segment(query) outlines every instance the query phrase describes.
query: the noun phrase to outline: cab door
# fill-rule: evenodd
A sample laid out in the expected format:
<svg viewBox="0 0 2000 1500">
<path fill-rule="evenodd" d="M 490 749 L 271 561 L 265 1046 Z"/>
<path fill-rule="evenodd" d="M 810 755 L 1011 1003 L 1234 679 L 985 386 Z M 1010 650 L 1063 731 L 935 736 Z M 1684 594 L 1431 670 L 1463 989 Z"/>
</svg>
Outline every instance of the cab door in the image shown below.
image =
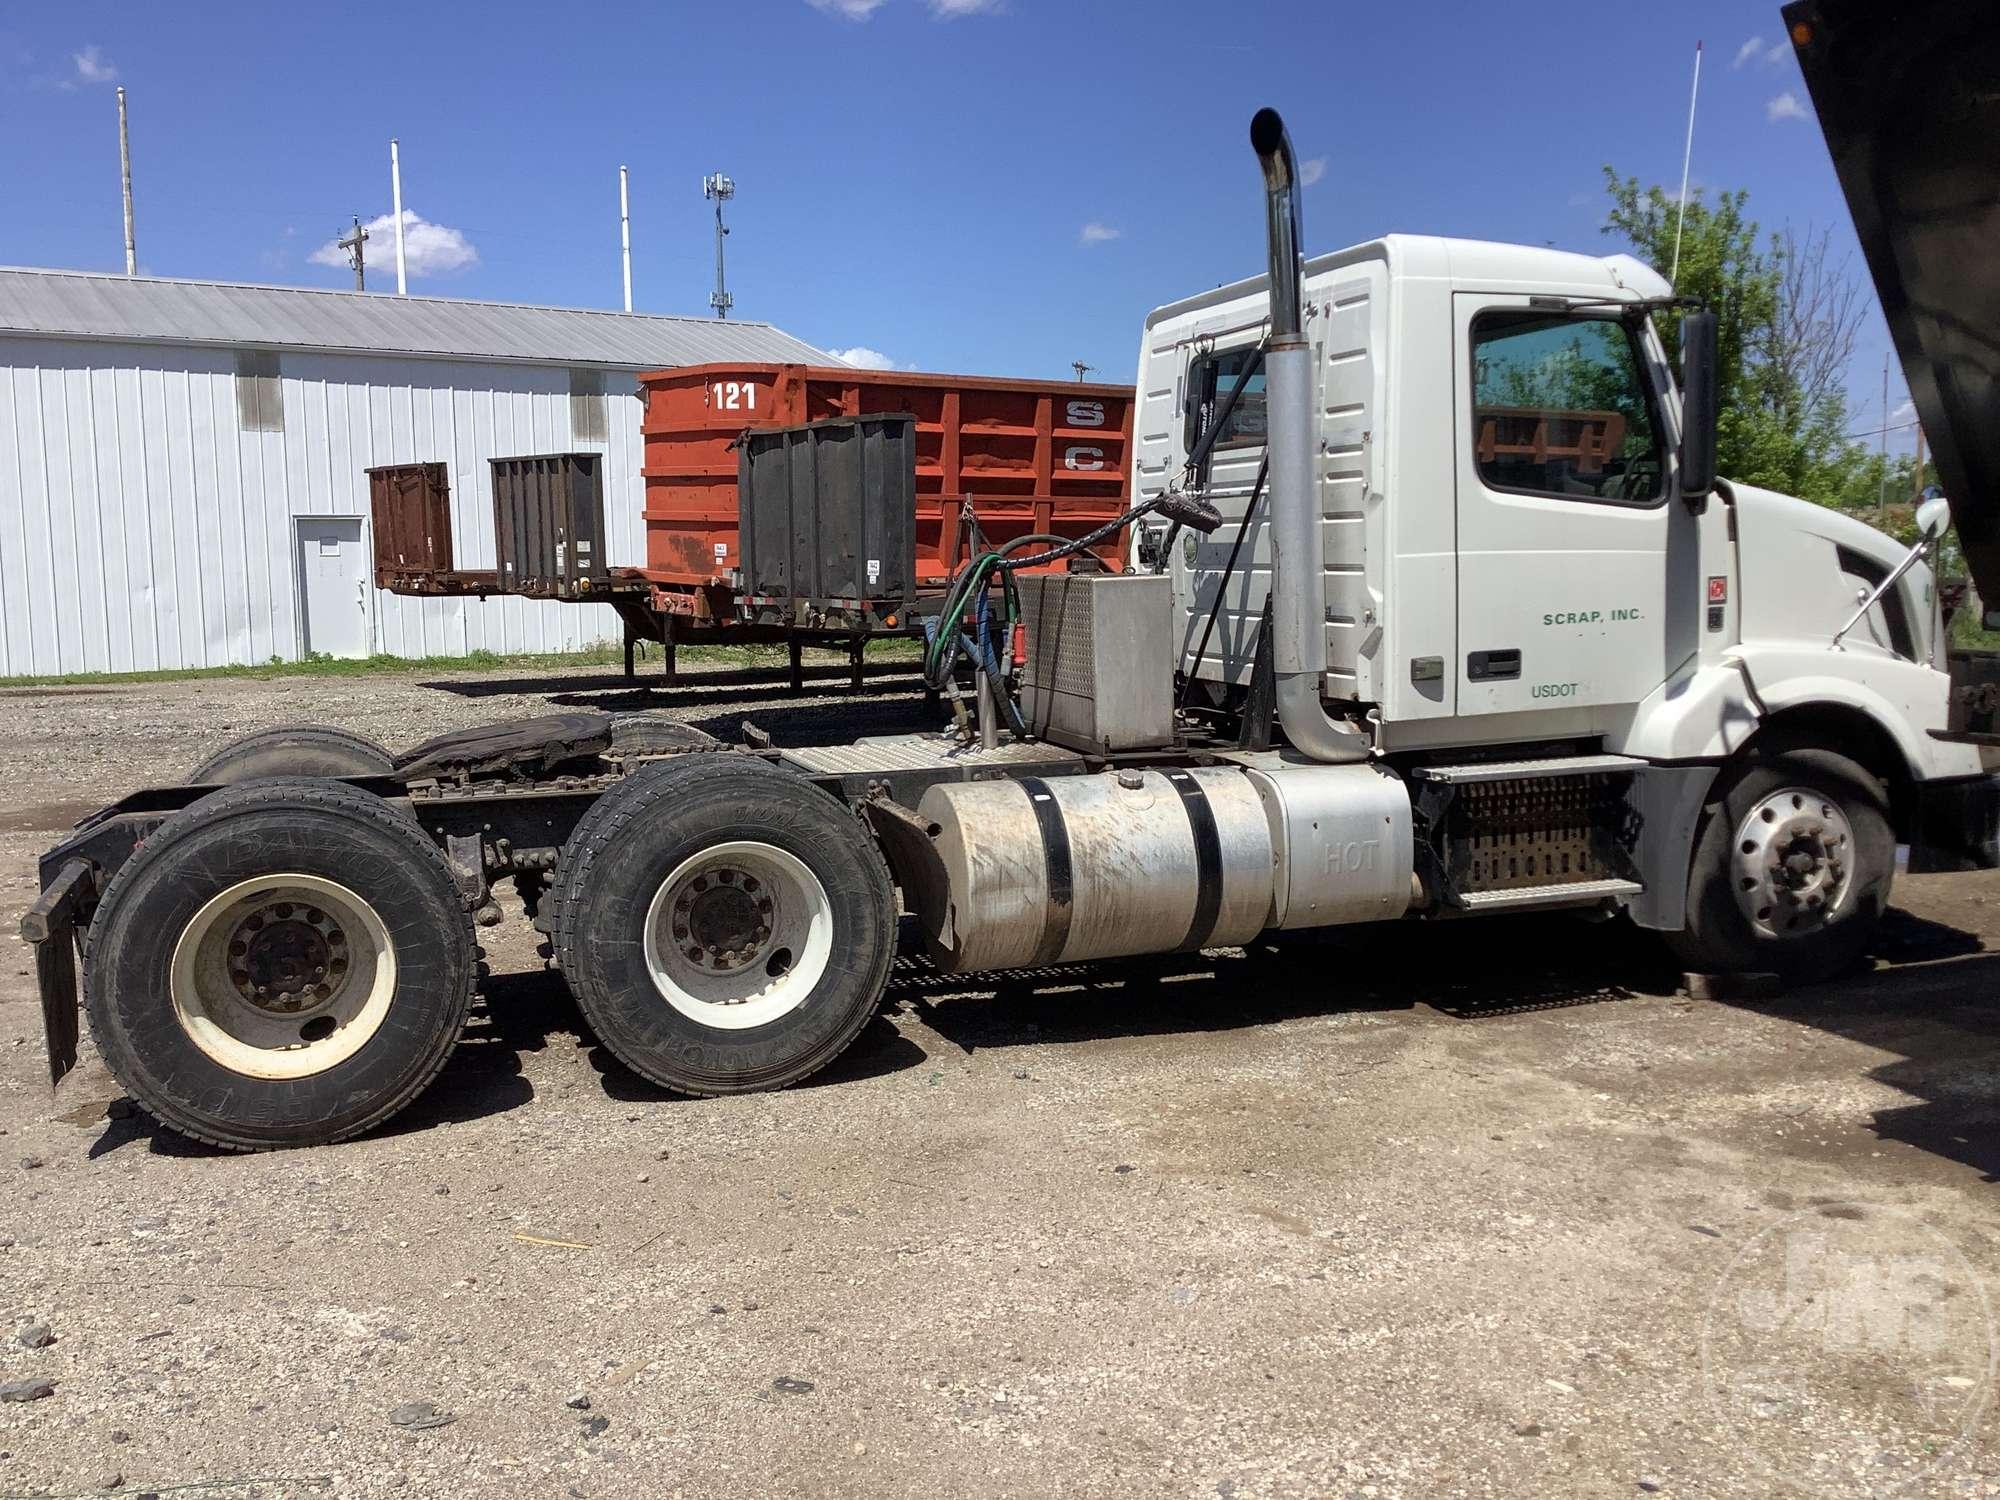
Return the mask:
<svg viewBox="0 0 2000 1500">
<path fill-rule="evenodd" d="M 1536 307 L 1528 297 L 1459 293 L 1454 297 L 1458 646 L 1458 713 L 1463 716 L 1555 709 L 1596 709 L 1636 704 L 1669 675 L 1668 553 L 1691 518 L 1670 497 L 1667 425 L 1653 386 L 1660 375 L 1636 324 L 1599 310 Z"/>
</svg>

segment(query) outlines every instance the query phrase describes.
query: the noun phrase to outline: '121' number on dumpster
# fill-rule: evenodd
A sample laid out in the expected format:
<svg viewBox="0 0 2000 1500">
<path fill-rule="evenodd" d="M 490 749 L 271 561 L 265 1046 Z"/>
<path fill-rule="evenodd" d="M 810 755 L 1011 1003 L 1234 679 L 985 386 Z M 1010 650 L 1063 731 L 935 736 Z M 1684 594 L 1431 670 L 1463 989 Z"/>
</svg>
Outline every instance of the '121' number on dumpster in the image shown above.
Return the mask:
<svg viewBox="0 0 2000 1500">
<path fill-rule="evenodd" d="M 712 389 L 714 408 L 720 410 L 755 410 L 756 385 L 748 381 L 718 381 L 713 384 Z"/>
</svg>

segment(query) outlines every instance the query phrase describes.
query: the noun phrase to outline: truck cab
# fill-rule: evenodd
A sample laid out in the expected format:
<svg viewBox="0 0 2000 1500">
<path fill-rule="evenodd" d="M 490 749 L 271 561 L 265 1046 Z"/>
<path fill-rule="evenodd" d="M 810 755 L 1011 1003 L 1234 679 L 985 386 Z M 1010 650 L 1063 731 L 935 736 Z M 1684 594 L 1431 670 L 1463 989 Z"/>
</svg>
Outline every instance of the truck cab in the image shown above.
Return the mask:
<svg viewBox="0 0 2000 1500">
<path fill-rule="evenodd" d="M 1310 357 L 1312 482 L 1323 543 L 1326 663 L 1321 692 L 1331 711 L 1365 723 L 1377 754 L 1426 756 L 1561 744 L 1667 764 L 1724 764 L 1763 734 L 1797 732 L 1857 755 L 1912 815 L 1922 786 L 1978 777 L 2000 764 L 1993 750 L 1938 738 L 1950 718 L 1944 625 L 1932 571 L 1919 560 L 1877 596 L 1908 550 L 1869 526 L 1813 503 L 1720 479 L 1700 497 L 1682 492 L 1680 387 L 1652 317 L 1672 299 L 1666 280 L 1633 258 L 1394 234 L 1303 262 L 1301 314 Z M 1268 453 L 1262 370 L 1243 378 L 1268 330 L 1267 278 L 1258 277 L 1164 306 L 1145 320 L 1133 484 L 1141 498 L 1181 484 L 1198 487 L 1225 519 L 1206 537 L 1153 522 L 1134 535 L 1132 565 L 1170 574 L 1179 668 L 1193 701 L 1229 715 L 1248 700 L 1273 572 L 1269 507 L 1251 500 Z"/>
</svg>

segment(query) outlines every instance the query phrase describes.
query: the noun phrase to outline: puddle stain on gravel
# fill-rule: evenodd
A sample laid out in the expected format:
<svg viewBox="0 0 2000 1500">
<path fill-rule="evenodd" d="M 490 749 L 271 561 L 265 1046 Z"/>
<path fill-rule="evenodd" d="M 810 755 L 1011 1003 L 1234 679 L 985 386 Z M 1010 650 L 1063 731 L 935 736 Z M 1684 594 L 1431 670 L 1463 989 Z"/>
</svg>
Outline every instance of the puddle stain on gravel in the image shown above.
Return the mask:
<svg viewBox="0 0 2000 1500">
<path fill-rule="evenodd" d="M 22 807 L 0 814 L 0 833 L 66 832 L 84 817 L 97 810 L 103 804 L 95 801 L 59 801 Z"/>
</svg>

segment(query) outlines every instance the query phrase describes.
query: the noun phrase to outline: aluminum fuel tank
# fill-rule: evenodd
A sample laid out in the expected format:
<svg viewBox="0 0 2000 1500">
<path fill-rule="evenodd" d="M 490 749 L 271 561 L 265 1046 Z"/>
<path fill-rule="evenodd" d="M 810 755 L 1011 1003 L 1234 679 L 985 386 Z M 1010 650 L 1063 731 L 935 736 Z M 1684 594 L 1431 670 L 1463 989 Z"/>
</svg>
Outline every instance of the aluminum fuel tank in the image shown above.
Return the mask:
<svg viewBox="0 0 2000 1500">
<path fill-rule="evenodd" d="M 1191 950 L 1247 942 L 1272 922 L 1275 863 L 1270 819 L 1252 779 L 1236 768 L 1170 769 L 936 785 L 924 793 L 917 814 L 937 830 L 931 837 L 946 879 L 923 900 L 920 914 L 934 959 L 950 972 L 1030 967 L 1107 957 Z"/>
</svg>

